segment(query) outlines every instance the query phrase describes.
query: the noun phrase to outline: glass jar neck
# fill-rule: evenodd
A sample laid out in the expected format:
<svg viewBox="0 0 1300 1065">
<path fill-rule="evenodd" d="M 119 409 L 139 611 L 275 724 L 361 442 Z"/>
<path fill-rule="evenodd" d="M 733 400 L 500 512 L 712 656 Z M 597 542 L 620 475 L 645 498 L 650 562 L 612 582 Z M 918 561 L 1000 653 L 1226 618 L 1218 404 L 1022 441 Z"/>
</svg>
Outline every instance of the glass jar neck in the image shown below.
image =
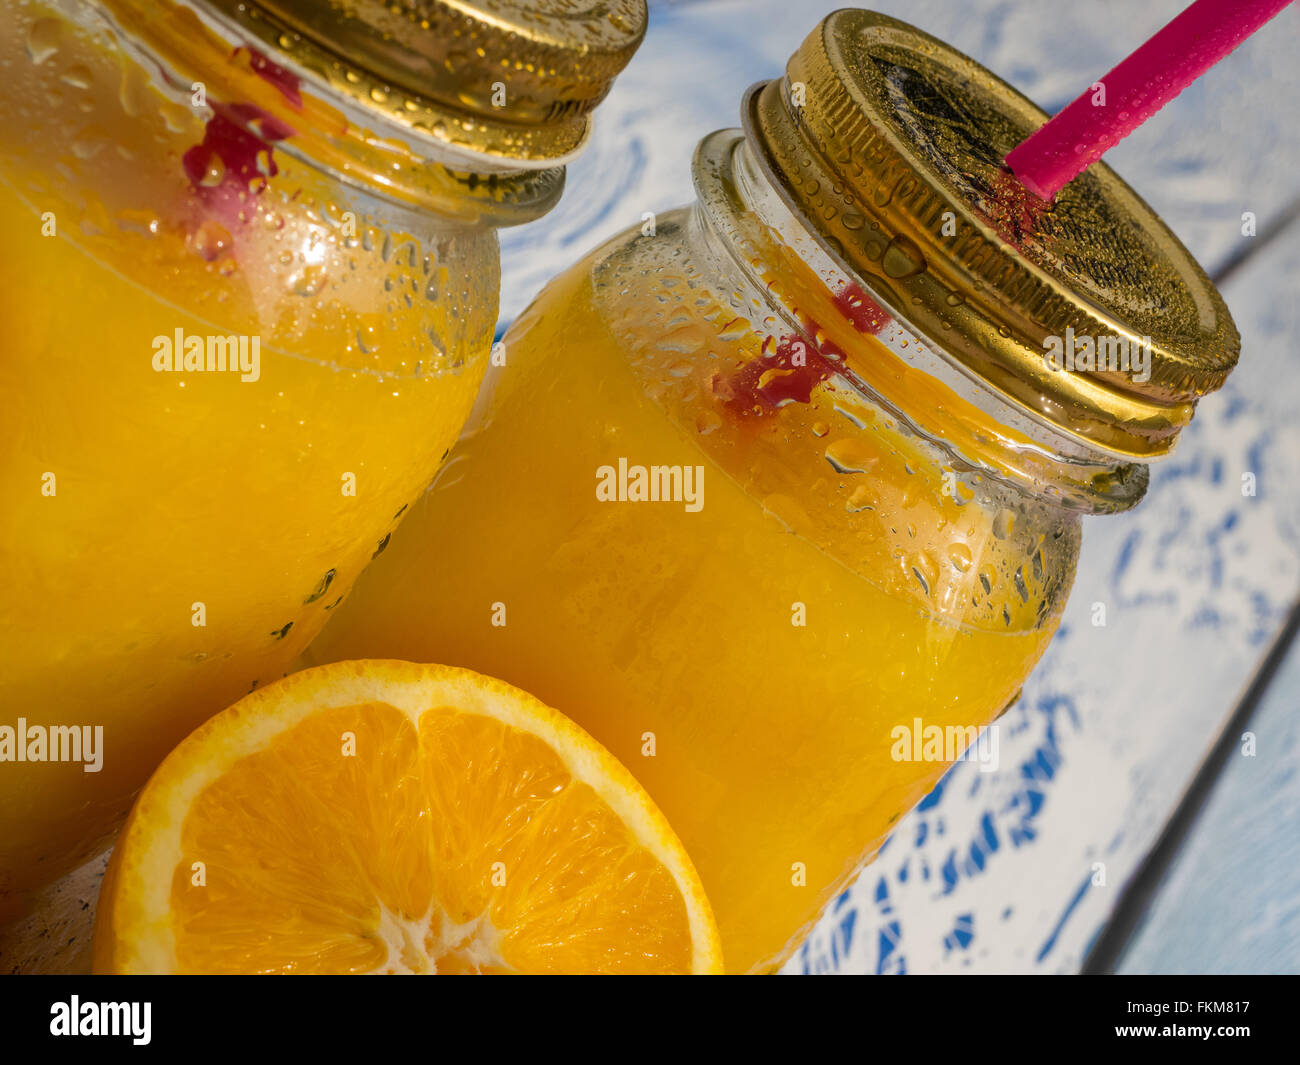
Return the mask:
<svg viewBox="0 0 1300 1065">
<path fill-rule="evenodd" d="M 154 0 L 60 0 L 65 13 L 82 24 L 111 35 L 119 47 L 151 77 L 158 89 L 182 106 L 215 114 L 217 110 L 275 148 L 339 180 L 407 208 L 434 212 L 454 222 L 500 226 L 530 222 L 553 207 L 563 190 L 563 169 L 514 169 L 495 159 L 454 147 L 393 123 L 381 113 L 367 111 L 309 73 L 284 68 L 225 19 L 204 5 Z"/>
<path fill-rule="evenodd" d="M 913 431 L 943 451 L 957 468 L 976 470 L 1019 489 L 1088 513 L 1109 513 L 1131 508 L 1145 493 L 1148 468 L 1064 435 L 946 357 L 941 338 L 923 339 L 899 311 L 879 304 L 869 283 L 849 270 L 834 249 L 824 245 L 764 173 L 740 130 L 713 133 L 699 143 L 692 165 L 698 199 L 691 217 L 695 233 L 722 269 L 767 306 L 784 328 L 836 363 L 840 377 L 871 400 L 887 408 Z M 900 249 L 894 269 L 905 270 L 911 266 Z M 891 269 L 890 252 L 885 251 L 884 268 Z"/>
</svg>

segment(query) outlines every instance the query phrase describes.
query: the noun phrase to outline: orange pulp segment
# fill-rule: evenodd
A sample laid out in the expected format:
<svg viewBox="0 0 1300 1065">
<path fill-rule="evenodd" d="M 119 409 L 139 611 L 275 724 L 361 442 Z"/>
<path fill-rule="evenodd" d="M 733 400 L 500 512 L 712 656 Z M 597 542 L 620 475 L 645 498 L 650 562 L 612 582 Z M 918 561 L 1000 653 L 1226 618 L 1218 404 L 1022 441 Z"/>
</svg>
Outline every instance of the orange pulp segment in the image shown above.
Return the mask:
<svg viewBox="0 0 1300 1065">
<path fill-rule="evenodd" d="M 655 973 L 720 971 L 721 955 L 713 919 L 694 869 L 665 820 L 627 770 L 574 723 L 522 691 L 467 670 L 366 660 L 306 670 L 250 695 L 191 734 L 163 763 L 141 794 L 120 837 L 101 894 L 95 941 L 95 968 L 110 972 L 297 973 Z"/>
</svg>

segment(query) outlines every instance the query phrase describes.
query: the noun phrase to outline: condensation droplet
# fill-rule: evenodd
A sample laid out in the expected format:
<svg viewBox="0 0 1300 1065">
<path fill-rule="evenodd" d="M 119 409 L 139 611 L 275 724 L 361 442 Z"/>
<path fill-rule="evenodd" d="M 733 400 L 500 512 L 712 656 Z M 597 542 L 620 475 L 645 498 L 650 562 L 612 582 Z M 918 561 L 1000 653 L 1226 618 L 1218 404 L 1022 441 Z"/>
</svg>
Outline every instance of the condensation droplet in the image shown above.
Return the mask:
<svg viewBox="0 0 1300 1065">
<path fill-rule="evenodd" d="M 707 435 L 715 431 L 723 424 L 723 420 L 717 412 L 710 410 L 706 410 L 699 413 L 696 418 L 696 429 L 702 435 Z"/>
<path fill-rule="evenodd" d="M 72 141 L 69 146 L 72 153 L 75 157 L 83 161 L 91 159 L 104 147 L 104 141 L 93 136 L 81 136 Z"/>
<path fill-rule="evenodd" d="M 89 89 L 93 83 L 93 79 L 89 69 L 82 65 L 78 64 L 67 69 L 61 78 L 64 83 L 78 89 Z"/>
<path fill-rule="evenodd" d="M 358 329 L 356 335 L 356 340 L 359 348 L 362 353 L 368 355 L 374 355 L 379 349 L 379 345 L 373 335 L 367 336 L 367 334 L 373 334 L 373 329 L 368 327 L 364 329 Z"/>
<path fill-rule="evenodd" d="M 311 297 L 319 293 L 327 280 L 327 272 L 324 266 L 319 264 L 312 264 L 305 267 L 291 277 L 290 284 L 292 291 L 297 295 L 303 297 Z"/>
<path fill-rule="evenodd" d="M 927 268 L 927 263 L 919 247 L 908 237 L 901 235 L 895 237 L 884 251 L 882 259 L 882 270 L 886 276 L 896 280 L 904 279 L 923 272 Z"/>
<path fill-rule="evenodd" d="M 211 152 L 208 158 L 202 175 L 199 180 L 200 186 L 209 188 L 218 186 L 222 183 L 226 175 L 225 163 L 217 152 Z"/>
<path fill-rule="evenodd" d="M 845 504 L 845 509 L 852 513 L 858 512 L 869 509 L 873 509 L 874 497 L 868 485 L 862 483 L 851 493 Z"/>
<path fill-rule="evenodd" d="M 858 438 L 849 437 L 840 439 L 828 445 L 825 451 L 825 457 L 836 471 L 843 474 L 864 472 L 878 462 L 878 456 L 874 450 Z"/>
<path fill-rule="evenodd" d="M 1029 599 L 1029 594 L 1024 575 L 1023 567 L 1019 567 L 1015 572 L 1013 582 L 1017 592 L 1020 598 L 1023 603 L 1028 603 Z"/>
<path fill-rule="evenodd" d="M 33 63 L 39 65 L 56 53 L 60 45 L 61 25 L 59 20 L 52 18 L 43 18 L 34 22 L 29 31 L 26 43 L 27 54 Z"/>
<path fill-rule="evenodd" d="M 192 234 L 191 240 L 194 250 L 205 260 L 211 262 L 216 260 L 230 248 L 232 239 L 228 230 L 215 220 L 206 220 Z"/>
</svg>

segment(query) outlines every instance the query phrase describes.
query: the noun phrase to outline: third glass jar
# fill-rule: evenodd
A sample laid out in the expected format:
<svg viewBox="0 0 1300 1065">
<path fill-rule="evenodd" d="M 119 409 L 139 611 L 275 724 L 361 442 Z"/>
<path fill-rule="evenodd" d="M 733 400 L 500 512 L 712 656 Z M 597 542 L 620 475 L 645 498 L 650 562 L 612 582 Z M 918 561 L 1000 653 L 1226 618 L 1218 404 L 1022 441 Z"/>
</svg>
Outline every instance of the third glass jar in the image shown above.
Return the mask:
<svg viewBox="0 0 1300 1065">
<path fill-rule="evenodd" d="M 707 136 L 693 160 L 698 201 L 617 236 L 552 283 L 507 333 L 505 365 L 492 372 L 478 413 L 429 492 L 310 652 L 315 660 L 376 656 L 452 662 L 508 679 L 574 717 L 630 766 L 662 808 L 698 866 L 718 918 L 729 971 L 771 970 L 787 957 L 816 916 L 973 739 L 1011 703 L 1055 631 L 1075 573 L 1082 515 L 1123 511 L 1142 497 L 1148 463 L 1169 450 L 1199 396 L 1219 386 L 1237 358 L 1238 336 L 1218 292 L 1168 229 L 1109 168 L 1094 165 L 1049 205 L 1024 192 L 1000 159 L 1046 115 L 972 60 L 907 25 L 873 13 L 843 10 L 823 21 L 791 58 L 785 78 L 754 86 L 742 105 L 744 127 Z"/>
</svg>

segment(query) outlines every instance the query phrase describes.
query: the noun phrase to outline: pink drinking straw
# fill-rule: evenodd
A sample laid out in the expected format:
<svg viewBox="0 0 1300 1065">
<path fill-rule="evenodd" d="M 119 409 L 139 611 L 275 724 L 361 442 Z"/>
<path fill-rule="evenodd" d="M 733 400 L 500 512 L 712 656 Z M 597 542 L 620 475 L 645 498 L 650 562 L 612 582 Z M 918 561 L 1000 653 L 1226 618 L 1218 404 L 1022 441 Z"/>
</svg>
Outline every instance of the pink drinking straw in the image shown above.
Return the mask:
<svg viewBox="0 0 1300 1065">
<path fill-rule="evenodd" d="M 1283 9 L 1292 0 L 1197 0 L 1101 79 L 1106 103 L 1093 103 L 1098 91 L 1092 86 L 1004 157 L 1007 165 L 1025 187 L 1044 200 L 1051 200 L 1065 185 Z"/>
</svg>

